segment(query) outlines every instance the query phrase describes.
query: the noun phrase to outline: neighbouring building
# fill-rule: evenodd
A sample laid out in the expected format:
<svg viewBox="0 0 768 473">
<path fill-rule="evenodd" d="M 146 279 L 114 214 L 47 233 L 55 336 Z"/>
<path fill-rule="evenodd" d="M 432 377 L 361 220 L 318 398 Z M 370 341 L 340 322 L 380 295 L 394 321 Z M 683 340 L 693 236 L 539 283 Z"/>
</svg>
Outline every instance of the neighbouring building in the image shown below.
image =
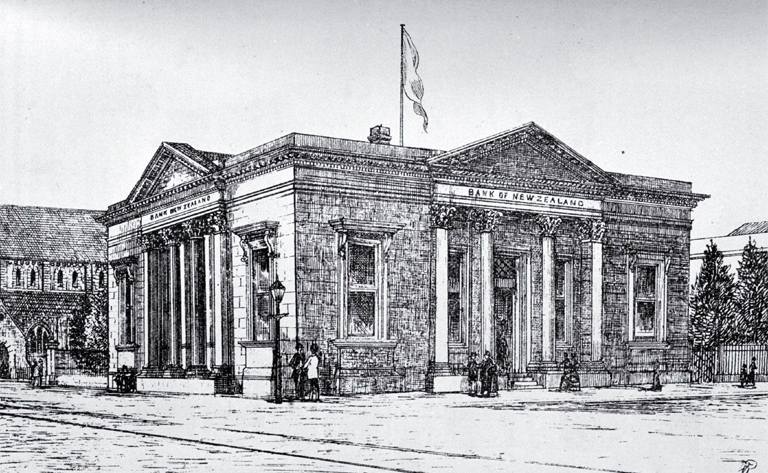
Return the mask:
<svg viewBox="0 0 768 473">
<path fill-rule="evenodd" d="M 744 247 L 752 240 L 761 251 L 768 251 L 768 221 L 745 223 L 724 236 L 691 239 L 691 253 L 690 280 L 693 285 L 703 262 L 704 252 L 709 244 L 713 241 L 717 246 L 718 250 L 722 252 L 724 264 L 729 265 L 732 273 L 738 277 L 737 271 Z"/>
<path fill-rule="evenodd" d="M 70 321 L 74 312 L 81 309 L 88 294 L 100 288 L 107 290 L 108 278 L 106 228 L 95 220 L 105 213 L 101 211 L 7 205 L 0 205 L 0 366 L 8 365 L 8 375 L 15 377 L 26 376 L 32 363 L 36 361 L 42 364 L 46 382 L 54 382 L 57 368 L 74 366 L 70 355 Z"/>
<path fill-rule="evenodd" d="M 128 197 L 110 207 L 103 219 L 108 228 L 110 275 L 110 370 L 126 366 L 139 371 L 138 390 L 212 393 L 235 385 L 247 396 L 269 396 L 275 322 L 265 317 L 278 311 L 268 289 L 277 277 L 285 284 L 280 335 L 284 360 L 293 353 L 295 342 L 316 343 L 322 351 L 321 374 L 325 390 L 341 394 L 408 390 L 459 391 L 468 354 L 489 352 L 512 379 L 530 378 L 548 387 L 559 380 L 559 364 L 566 353 L 579 359 L 583 385 L 645 382 L 654 362 L 661 361 L 670 379 L 687 382 L 690 357 L 688 295 L 691 211 L 706 195 L 692 193 L 691 183 L 606 172 L 535 124 L 531 123 L 449 151 L 392 146 L 387 128 L 374 126 L 367 142 L 294 133 L 236 155 L 200 151 L 182 143 L 162 143 Z"/>
</svg>

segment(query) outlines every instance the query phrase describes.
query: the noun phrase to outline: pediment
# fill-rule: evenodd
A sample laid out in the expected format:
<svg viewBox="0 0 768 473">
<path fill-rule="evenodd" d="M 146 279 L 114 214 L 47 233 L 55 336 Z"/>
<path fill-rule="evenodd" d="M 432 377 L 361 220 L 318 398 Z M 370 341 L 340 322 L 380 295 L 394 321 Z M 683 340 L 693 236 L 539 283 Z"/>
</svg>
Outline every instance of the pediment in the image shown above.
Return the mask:
<svg viewBox="0 0 768 473">
<path fill-rule="evenodd" d="M 129 196 L 128 201 L 133 202 L 139 201 L 181 185 L 197 180 L 219 170 L 224 162 L 209 158 L 204 152 L 199 151 L 184 143 L 168 143 L 164 142 L 157 150 L 144 172 Z"/>
<path fill-rule="evenodd" d="M 480 175 L 485 174 L 500 178 L 564 181 L 603 184 L 615 184 L 615 179 L 610 175 L 534 123 L 530 123 L 520 127 L 461 147 L 436 156 L 428 161 L 436 170 L 455 175 L 467 174 Z"/>
</svg>

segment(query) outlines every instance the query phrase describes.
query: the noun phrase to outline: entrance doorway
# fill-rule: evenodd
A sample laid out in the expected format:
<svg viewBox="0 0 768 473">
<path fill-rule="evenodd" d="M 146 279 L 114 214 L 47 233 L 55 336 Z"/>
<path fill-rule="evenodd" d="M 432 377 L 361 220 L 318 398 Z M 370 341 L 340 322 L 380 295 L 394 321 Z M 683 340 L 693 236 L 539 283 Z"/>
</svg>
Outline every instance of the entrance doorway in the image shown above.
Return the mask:
<svg viewBox="0 0 768 473">
<path fill-rule="evenodd" d="M 527 305 L 527 292 L 525 258 L 519 255 L 495 252 L 493 268 L 494 286 L 494 342 L 496 362 L 500 372 L 518 373 L 524 372 L 527 361 L 524 349 L 524 328 L 523 323 Z"/>
</svg>

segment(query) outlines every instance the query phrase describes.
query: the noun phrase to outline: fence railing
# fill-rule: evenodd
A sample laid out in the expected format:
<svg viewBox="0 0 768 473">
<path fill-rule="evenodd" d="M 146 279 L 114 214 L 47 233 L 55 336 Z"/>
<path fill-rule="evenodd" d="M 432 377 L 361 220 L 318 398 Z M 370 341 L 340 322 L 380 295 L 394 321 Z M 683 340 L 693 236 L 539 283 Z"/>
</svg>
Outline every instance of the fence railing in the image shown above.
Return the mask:
<svg viewBox="0 0 768 473">
<path fill-rule="evenodd" d="M 691 369 L 693 382 L 738 382 L 742 370 L 745 365 L 748 371 L 754 357 L 757 368 L 756 377 L 760 382 L 768 379 L 768 345 L 721 345 L 723 346 L 709 348 L 693 347 Z"/>
</svg>

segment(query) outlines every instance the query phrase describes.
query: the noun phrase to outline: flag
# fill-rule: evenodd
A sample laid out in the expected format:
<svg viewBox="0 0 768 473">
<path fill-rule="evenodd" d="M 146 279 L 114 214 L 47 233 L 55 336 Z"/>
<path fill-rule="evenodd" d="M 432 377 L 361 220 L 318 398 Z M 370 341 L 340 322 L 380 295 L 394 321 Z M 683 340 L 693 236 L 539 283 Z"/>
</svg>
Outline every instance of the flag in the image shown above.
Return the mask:
<svg viewBox="0 0 768 473">
<path fill-rule="evenodd" d="M 423 82 L 417 72 L 419 61 L 419 57 L 418 52 L 410 36 L 404 28 L 402 29 L 403 39 L 403 55 L 402 59 L 404 67 L 403 70 L 403 77 L 404 93 L 413 103 L 413 108 L 415 113 L 424 118 L 423 127 L 425 132 L 427 131 L 428 121 L 427 114 L 421 103 L 424 92 Z"/>
</svg>

